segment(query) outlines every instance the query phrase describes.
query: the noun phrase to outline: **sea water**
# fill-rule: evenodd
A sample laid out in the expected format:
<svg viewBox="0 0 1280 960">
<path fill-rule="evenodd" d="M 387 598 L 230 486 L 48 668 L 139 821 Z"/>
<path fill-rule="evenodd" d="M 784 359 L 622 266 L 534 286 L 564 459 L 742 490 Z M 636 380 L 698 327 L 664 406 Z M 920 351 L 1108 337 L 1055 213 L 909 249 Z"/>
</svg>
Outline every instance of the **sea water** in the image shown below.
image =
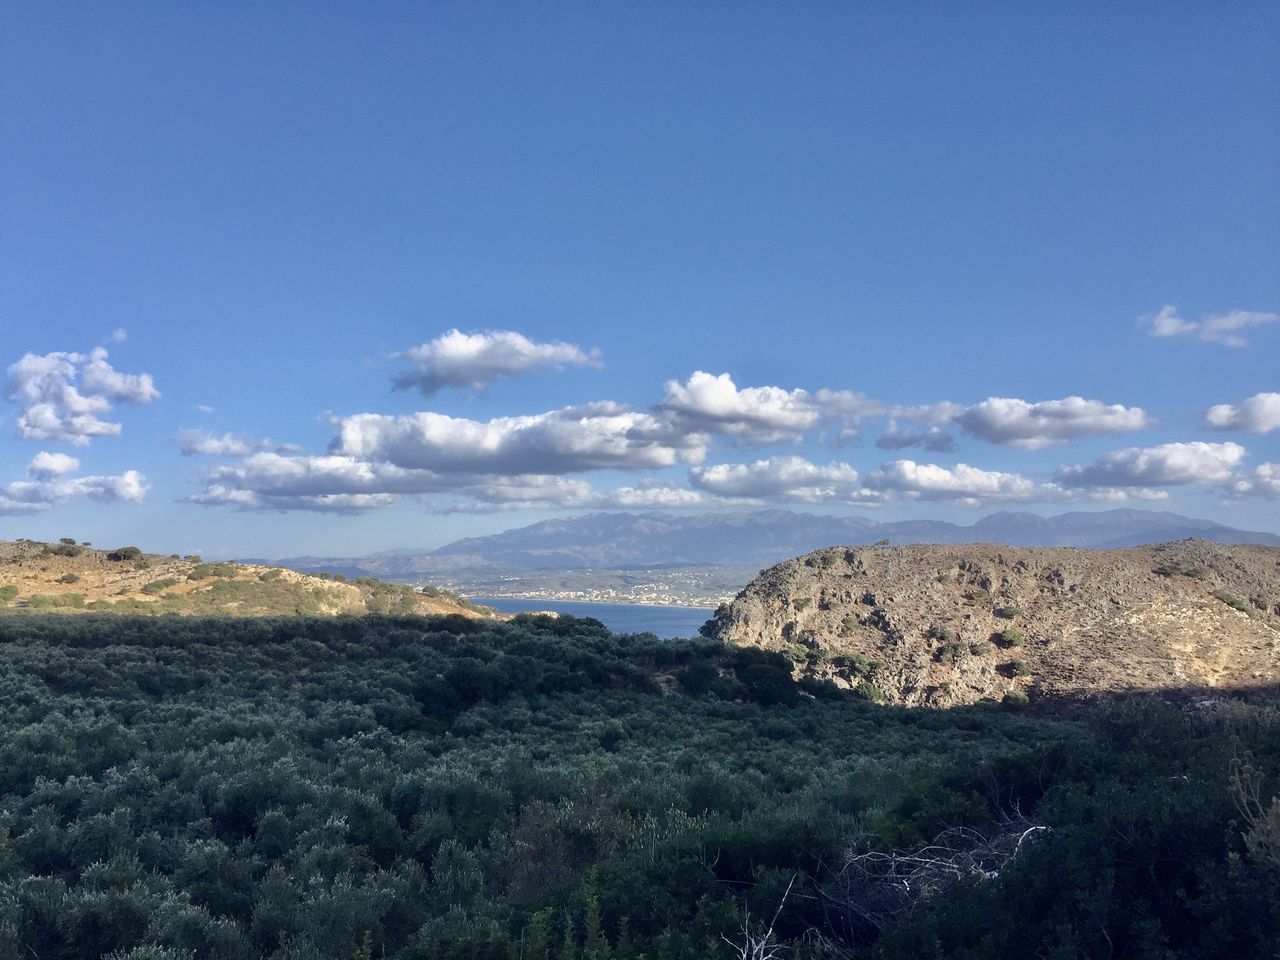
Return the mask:
<svg viewBox="0 0 1280 960">
<path fill-rule="evenodd" d="M 598 602 L 472 597 L 473 602 L 489 606 L 502 613 L 536 612 L 543 611 L 597 619 L 614 633 L 629 633 L 650 632 L 663 639 L 696 637 L 700 626 L 714 615 L 713 608 L 664 605 L 602 603 Z"/>
</svg>

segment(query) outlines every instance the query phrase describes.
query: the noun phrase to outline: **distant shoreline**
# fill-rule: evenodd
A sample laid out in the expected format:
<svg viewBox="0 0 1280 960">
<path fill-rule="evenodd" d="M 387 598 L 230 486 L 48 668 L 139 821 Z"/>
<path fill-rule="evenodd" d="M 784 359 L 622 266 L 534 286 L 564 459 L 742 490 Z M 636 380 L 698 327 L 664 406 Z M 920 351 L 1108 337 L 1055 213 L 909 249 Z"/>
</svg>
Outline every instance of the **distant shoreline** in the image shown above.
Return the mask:
<svg viewBox="0 0 1280 960">
<path fill-rule="evenodd" d="M 649 607 L 691 610 L 713 610 L 722 603 L 728 602 L 728 598 L 698 598 L 675 600 L 642 600 L 614 597 L 583 598 L 579 597 L 569 598 L 550 596 L 543 594 L 514 593 L 510 594 L 478 596 L 467 595 L 467 599 L 476 604 L 485 605 L 492 605 L 491 601 L 514 601 L 534 603 Z"/>
</svg>

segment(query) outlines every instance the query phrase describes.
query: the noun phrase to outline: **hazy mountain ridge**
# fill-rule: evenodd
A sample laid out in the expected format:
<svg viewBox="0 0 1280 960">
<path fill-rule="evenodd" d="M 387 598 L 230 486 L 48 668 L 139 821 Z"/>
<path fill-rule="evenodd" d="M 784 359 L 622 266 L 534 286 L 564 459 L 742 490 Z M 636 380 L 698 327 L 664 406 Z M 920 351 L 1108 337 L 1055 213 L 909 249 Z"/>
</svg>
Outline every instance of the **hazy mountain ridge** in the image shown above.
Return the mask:
<svg viewBox="0 0 1280 960">
<path fill-rule="evenodd" d="M 1079 697 L 1111 692 L 1257 688 L 1280 681 L 1280 550 L 1258 545 L 1223 546 L 1200 539 L 1112 550 L 999 547 L 985 544 L 826 548 L 767 569 L 718 612 L 709 632 L 726 642 L 788 653 L 798 672 L 899 704 L 949 706 L 1008 697 Z"/>
<path fill-rule="evenodd" d="M 686 515 L 607 513 L 553 519 L 489 536 L 462 539 L 432 551 L 394 550 L 363 557 L 295 557 L 275 562 L 295 568 L 405 578 L 435 574 L 708 565 L 768 565 L 833 544 L 868 545 L 885 538 L 896 544 L 988 542 L 1011 546 L 1112 548 L 1195 537 L 1216 542 L 1280 546 L 1280 535 L 1234 529 L 1212 521 L 1156 511 L 1117 509 L 1098 512 L 1075 511 L 1045 518 L 1028 512 L 998 512 L 967 526 L 932 520 L 882 522 L 859 516 L 842 517 L 780 510 Z"/>
</svg>

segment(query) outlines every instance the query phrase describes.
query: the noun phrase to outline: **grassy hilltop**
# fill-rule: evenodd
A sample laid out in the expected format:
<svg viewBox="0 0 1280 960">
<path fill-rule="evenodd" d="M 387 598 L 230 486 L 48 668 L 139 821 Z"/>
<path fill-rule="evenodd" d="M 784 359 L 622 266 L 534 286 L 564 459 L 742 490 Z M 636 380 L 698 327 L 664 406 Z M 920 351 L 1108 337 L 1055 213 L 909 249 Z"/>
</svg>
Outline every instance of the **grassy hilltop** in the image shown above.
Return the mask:
<svg viewBox="0 0 1280 960">
<path fill-rule="evenodd" d="M 149 554 L 131 546 L 105 550 L 67 540 L 54 544 L 24 540 L 0 542 L 0 611 L 88 611 L 145 614 L 261 616 L 366 614 L 370 613 L 481 616 L 489 612 L 448 591 L 428 587 L 420 591 L 368 577 L 349 579 L 340 575 L 306 574 L 279 567 L 232 563 L 206 563 L 196 556 Z"/>
</svg>

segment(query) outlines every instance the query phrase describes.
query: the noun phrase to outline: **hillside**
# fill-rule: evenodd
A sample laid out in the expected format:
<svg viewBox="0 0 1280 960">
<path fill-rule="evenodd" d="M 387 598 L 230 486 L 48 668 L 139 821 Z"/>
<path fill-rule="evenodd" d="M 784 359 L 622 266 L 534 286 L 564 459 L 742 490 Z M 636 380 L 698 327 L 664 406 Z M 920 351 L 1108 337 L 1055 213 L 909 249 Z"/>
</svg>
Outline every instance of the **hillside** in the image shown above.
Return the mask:
<svg viewBox="0 0 1280 960">
<path fill-rule="evenodd" d="M 771 567 L 745 588 L 706 629 L 725 642 L 786 652 L 799 672 L 899 704 L 951 706 L 1024 694 L 1030 697 L 1075 697 L 1118 691 L 1262 687 L 1280 682 L 1280 550 L 1259 546 L 1220 546 L 1200 539 L 1106 551 L 1013 548 L 989 545 L 829 548 Z"/>
<path fill-rule="evenodd" d="M 425 588 L 425 592 L 364 577 L 356 581 L 303 573 L 278 567 L 231 563 L 202 563 L 199 558 L 145 554 L 132 547 L 110 551 L 69 543 L 51 544 L 22 540 L 0 542 L 0 611 L 34 610 L 84 610 L 140 613 L 210 614 L 256 616 L 304 614 L 319 615 L 382 613 L 482 616 L 487 611 L 445 591 Z"/>
<path fill-rule="evenodd" d="M 465 583 L 491 574 L 562 570 L 739 565 L 763 566 L 834 544 L 869 545 L 886 538 L 895 544 L 932 543 L 1000 543 L 1016 546 L 1109 548 L 1195 537 L 1216 542 L 1280 546 L 1280 535 L 1231 528 L 1210 520 L 1190 518 L 1169 512 L 1118 509 L 1103 511 L 1076 511 L 1045 518 L 1029 512 L 996 512 L 968 526 L 933 520 L 882 522 L 859 516 L 836 516 L 780 510 L 675 515 L 667 513 L 603 513 L 552 519 L 489 536 L 462 539 L 431 551 L 402 549 L 361 557 L 296 557 L 279 562 L 297 569 L 326 570 L 401 579 L 445 574 Z"/>
</svg>

